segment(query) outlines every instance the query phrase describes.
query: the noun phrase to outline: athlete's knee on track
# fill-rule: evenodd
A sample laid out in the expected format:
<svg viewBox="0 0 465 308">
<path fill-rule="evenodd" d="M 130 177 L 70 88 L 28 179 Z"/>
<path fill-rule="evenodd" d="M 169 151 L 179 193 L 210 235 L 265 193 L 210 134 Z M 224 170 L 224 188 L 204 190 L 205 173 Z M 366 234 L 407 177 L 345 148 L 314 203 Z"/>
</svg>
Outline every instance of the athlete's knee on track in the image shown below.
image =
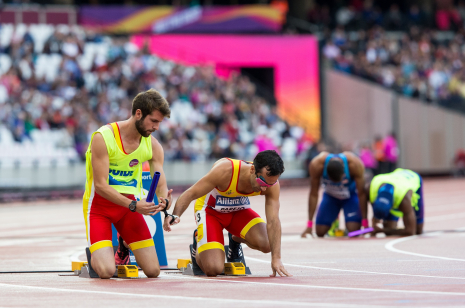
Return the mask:
<svg viewBox="0 0 465 308">
<path fill-rule="evenodd" d="M 145 275 L 149 278 L 157 278 L 160 274 L 160 269 L 155 267 L 154 268 L 146 269 L 143 270 Z"/>
<path fill-rule="evenodd" d="M 330 228 L 330 226 L 322 225 L 317 225 L 316 228 L 316 233 L 317 237 L 324 237 L 326 233 L 327 233 Z"/>
<path fill-rule="evenodd" d="M 224 263 L 219 264 L 221 263 L 210 264 L 206 263 L 208 264 L 203 264 L 203 270 L 206 275 L 211 277 L 212 275 L 213 277 L 219 275 L 223 272 L 224 268 Z"/>
<path fill-rule="evenodd" d="M 92 266 L 95 271 L 99 276 L 102 279 L 107 279 L 112 278 L 116 270 L 115 265 L 107 264 L 101 265 L 103 264 L 97 265 L 93 264 Z"/>
</svg>

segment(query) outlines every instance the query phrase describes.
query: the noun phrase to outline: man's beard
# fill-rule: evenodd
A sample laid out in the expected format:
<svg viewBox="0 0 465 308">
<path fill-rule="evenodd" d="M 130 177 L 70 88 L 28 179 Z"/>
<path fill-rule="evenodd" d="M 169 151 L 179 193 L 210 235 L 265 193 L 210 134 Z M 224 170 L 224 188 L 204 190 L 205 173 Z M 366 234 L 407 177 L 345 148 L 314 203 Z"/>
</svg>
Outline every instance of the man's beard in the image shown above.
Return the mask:
<svg viewBox="0 0 465 308">
<path fill-rule="evenodd" d="M 151 132 L 143 129 L 143 122 L 144 118 L 137 120 L 136 119 L 135 126 L 140 135 L 142 135 L 144 137 L 149 137 L 151 134 Z"/>
</svg>

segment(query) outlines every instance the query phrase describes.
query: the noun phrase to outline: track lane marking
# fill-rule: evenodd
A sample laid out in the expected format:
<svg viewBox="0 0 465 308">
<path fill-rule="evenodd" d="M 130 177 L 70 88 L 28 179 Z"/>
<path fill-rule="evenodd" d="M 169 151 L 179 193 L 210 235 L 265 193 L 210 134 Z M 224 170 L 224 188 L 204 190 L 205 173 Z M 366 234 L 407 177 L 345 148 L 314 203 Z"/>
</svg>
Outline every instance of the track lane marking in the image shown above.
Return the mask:
<svg viewBox="0 0 465 308">
<path fill-rule="evenodd" d="M 393 273 L 373 272 L 369 271 L 351 270 L 341 269 L 327 268 L 314 266 L 302 265 L 286 263 L 283 263 L 283 265 L 290 266 L 317 269 L 335 271 L 351 272 L 360 273 L 370 274 L 385 275 L 406 276 L 417 277 L 443 279 L 448 279 L 465 280 L 465 278 L 459 277 L 442 277 L 438 276 L 420 275 L 411 274 Z M 251 257 L 245 256 L 246 259 L 249 259 L 255 261 L 266 263 L 271 263 L 268 261 L 266 261 L 259 259 Z"/>
<path fill-rule="evenodd" d="M 438 259 L 452 261 L 458 261 L 465 262 L 465 259 L 461 259 L 453 258 L 438 256 L 423 254 L 406 251 L 398 249 L 393 246 L 396 245 L 396 244 L 414 239 L 421 237 L 430 237 L 438 235 L 444 234 L 443 230 L 429 234 L 421 235 L 415 235 L 396 239 L 389 242 L 385 244 L 385 248 L 390 251 L 402 254 L 411 255 L 421 257 Z M 460 231 L 464 229 L 465 228 L 460 228 L 455 230 Z"/>
<path fill-rule="evenodd" d="M 261 285 L 263 286 L 267 285 L 283 287 L 307 288 L 310 289 L 324 289 L 339 290 L 360 291 L 377 292 L 400 293 L 423 294 L 429 294 L 451 296 L 449 295 L 465 296 L 465 293 L 455 292 L 426 291 L 412 290 L 406 290 L 384 289 L 358 288 L 344 287 L 322 286 L 289 284 L 279 283 L 271 283 L 257 282 L 241 281 L 229 279 L 213 278 L 207 278 L 208 280 L 212 280 L 226 282 L 234 283 L 255 284 Z M 198 278 L 186 276 L 179 276 L 175 278 L 206 280 L 203 278 Z"/>
<path fill-rule="evenodd" d="M 116 296 L 151 298 L 160 298 L 172 300 L 175 299 L 179 300 L 202 301 L 215 301 L 225 303 L 225 302 L 237 304 L 252 304 L 258 306 L 270 306 L 270 305 L 282 307 L 293 306 L 303 306 L 307 307 L 311 306 L 320 307 L 324 305 L 323 303 L 295 302 L 287 301 L 253 300 L 245 300 L 234 298 L 235 299 L 220 298 L 194 297 L 171 295 L 138 294 L 130 293 L 126 293 L 103 291 L 68 289 L 64 289 L 48 287 L 29 286 L 0 283 L 0 286 L 6 287 L 17 288 L 46 291 L 57 292 L 86 293 L 84 294 L 102 294 Z M 335 305 L 327 305 L 329 307 Z"/>
</svg>

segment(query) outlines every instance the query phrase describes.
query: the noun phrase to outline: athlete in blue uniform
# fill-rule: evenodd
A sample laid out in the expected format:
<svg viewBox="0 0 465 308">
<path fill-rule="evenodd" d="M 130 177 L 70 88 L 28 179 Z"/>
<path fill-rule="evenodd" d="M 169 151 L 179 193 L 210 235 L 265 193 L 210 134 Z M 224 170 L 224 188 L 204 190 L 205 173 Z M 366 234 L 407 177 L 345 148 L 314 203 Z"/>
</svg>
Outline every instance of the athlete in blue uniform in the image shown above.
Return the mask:
<svg viewBox="0 0 465 308">
<path fill-rule="evenodd" d="M 360 159 L 354 154 L 350 152 L 344 152 L 340 154 L 331 154 L 327 152 L 322 152 L 311 161 L 309 165 L 309 170 L 311 181 L 310 195 L 308 204 L 309 218 L 306 230 L 302 233 L 302 237 L 306 237 L 306 234 L 312 234 L 313 218 L 317 205 L 320 182 L 322 182 L 324 189 L 323 197 L 316 218 L 316 232 L 317 236 L 322 237 L 326 234 L 337 217 L 342 208 L 344 211 L 346 227 L 349 232 L 360 229 L 361 223 L 364 227 L 368 226 L 367 216 L 366 213 L 361 213 L 361 209 L 366 209 L 365 203 L 367 199 L 364 187 L 364 166 Z"/>
</svg>

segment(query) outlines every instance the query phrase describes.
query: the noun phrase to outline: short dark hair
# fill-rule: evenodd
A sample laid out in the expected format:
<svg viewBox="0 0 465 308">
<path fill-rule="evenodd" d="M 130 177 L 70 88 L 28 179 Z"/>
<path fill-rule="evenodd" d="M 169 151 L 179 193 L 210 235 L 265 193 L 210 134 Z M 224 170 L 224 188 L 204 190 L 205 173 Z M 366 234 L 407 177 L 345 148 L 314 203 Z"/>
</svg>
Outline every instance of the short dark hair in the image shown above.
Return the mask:
<svg viewBox="0 0 465 308">
<path fill-rule="evenodd" d="M 264 150 L 266 151 L 259 152 L 254 159 L 253 162 L 254 168 L 255 166 L 256 173 L 261 171 L 265 166 L 267 171 L 266 174 L 268 176 L 272 176 L 281 175 L 285 171 L 284 164 L 281 158 L 277 152 L 273 150 Z"/>
<path fill-rule="evenodd" d="M 137 109 L 140 109 L 142 113 L 142 119 L 144 119 L 147 115 L 151 114 L 154 110 L 158 110 L 165 117 L 169 118 L 171 113 L 169 104 L 165 98 L 157 91 L 153 89 L 143 92 L 139 93 L 134 99 L 132 103 L 132 115 L 136 114 Z"/>
<path fill-rule="evenodd" d="M 334 182 L 340 182 L 344 173 L 344 166 L 342 162 L 336 159 L 332 159 L 328 162 L 327 167 L 327 173 L 330 180 Z"/>
</svg>

